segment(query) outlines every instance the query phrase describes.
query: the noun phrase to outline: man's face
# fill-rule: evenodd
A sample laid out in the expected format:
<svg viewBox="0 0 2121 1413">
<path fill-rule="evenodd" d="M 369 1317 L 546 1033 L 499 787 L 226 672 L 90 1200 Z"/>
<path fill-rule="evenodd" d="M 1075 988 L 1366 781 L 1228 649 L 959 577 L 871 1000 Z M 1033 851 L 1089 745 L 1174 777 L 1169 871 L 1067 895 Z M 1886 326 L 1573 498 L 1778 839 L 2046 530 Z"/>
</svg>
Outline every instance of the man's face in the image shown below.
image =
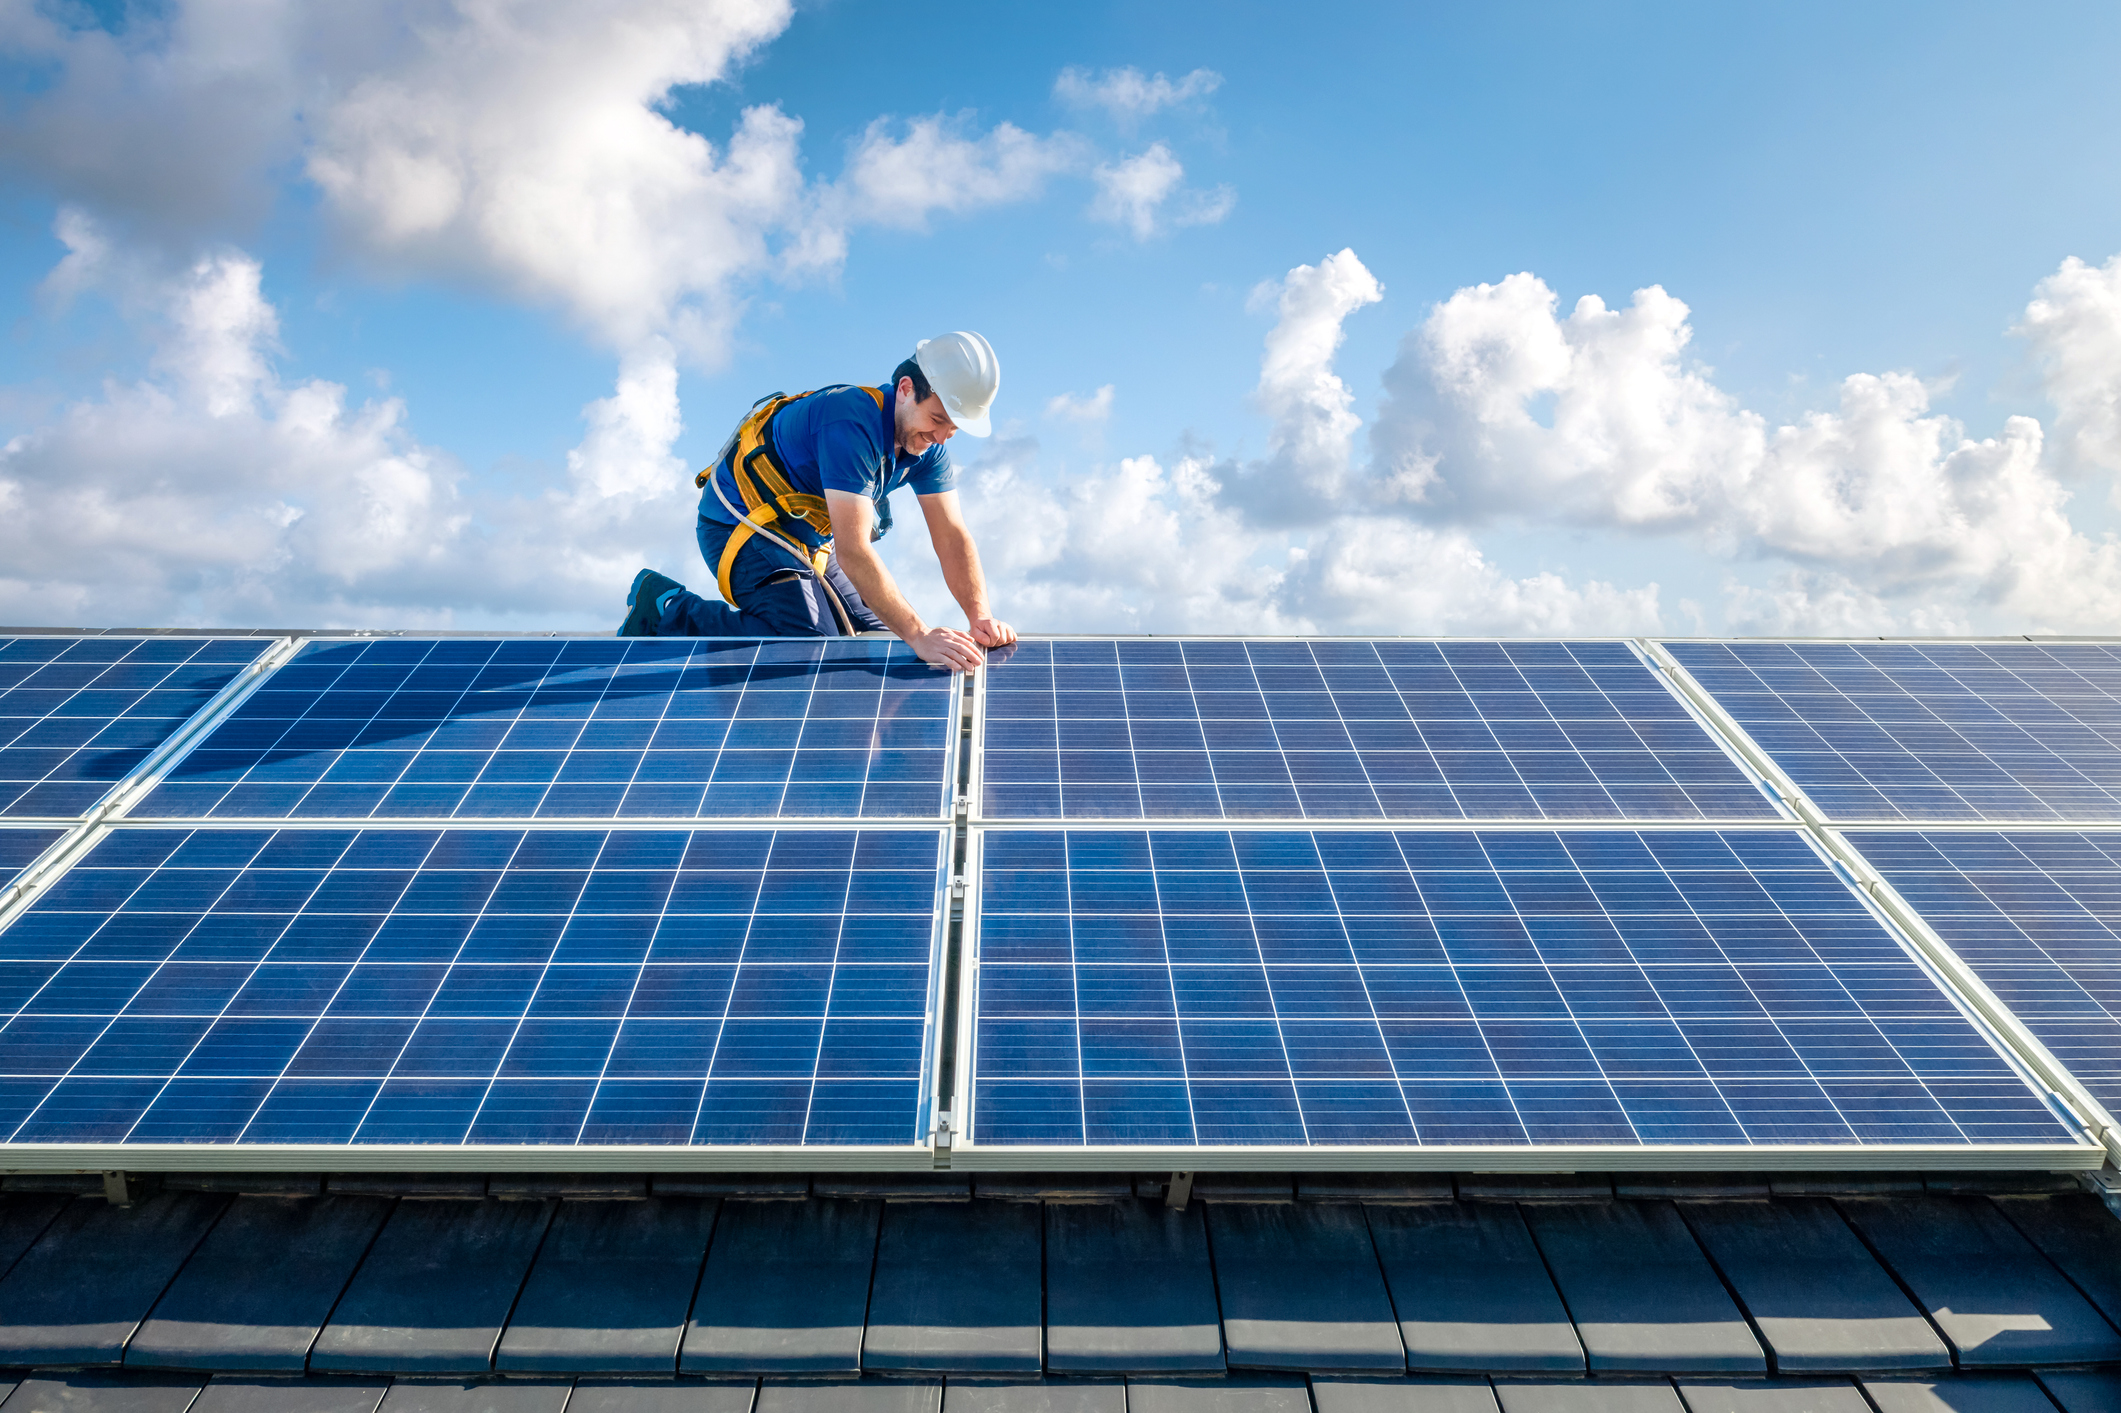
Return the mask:
<svg viewBox="0 0 2121 1413">
<path fill-rule="evenodd" d="M 911 378 L 901 378 L 897 386 L 895 421 L 898 445 L 905 454 L 919 455 L 930 447 L 947 441 L 957 430 L 938 395 L 932 392 L 926 400 L 915 402 L 913 394 L 913 384 Z"/>
</svg>

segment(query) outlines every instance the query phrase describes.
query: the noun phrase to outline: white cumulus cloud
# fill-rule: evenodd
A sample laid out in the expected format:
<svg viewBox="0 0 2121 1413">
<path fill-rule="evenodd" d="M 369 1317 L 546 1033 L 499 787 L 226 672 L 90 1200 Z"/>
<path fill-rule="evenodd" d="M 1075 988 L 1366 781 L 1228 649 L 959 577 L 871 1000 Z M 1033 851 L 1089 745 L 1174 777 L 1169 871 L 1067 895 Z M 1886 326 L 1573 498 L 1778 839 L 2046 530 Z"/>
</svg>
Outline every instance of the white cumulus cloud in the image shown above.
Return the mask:
<svg viewBox="0 0 2121 1413">
<path fill-rule="evenodd" d="M 1091 172 L 1098 192 L 1087 212 L 1093 219 L 1123 227 L 1142 242 L 1168 228 L 1218 223 L 1235 207 L 1236 193 L 1226 185 L 1210 191 L 1187 191 L 1182 188 L 1184 169 L 1165 144 L 1159 141 L 1138 155 L 1099 165 Z"/>
<path fill-rule="evenodd" d="M 1083 473 L 1058 475 L 1030 438 L 999 444 L 965 477 L 964 496 L 1003 615 L 1023 627 L 1068 632 L 1643 632 L 1661 626 L 1657 585 L 1621 589 L 1598 581 L 1573 584 L 1552 572 L 1514 578 L 1492 562 L 1466 532 L 1377 516 L 1342 489 L 1358 479 L 1351 394 L 1333 366 L 1347 316 L 1382 297 L 1382 288 L 1350 249 L 1294 270 L 1273 290 L 1279 316 L 1266 338 L 1254 404 L 1269 418 L 1268 457 L 1256 463 L 1219 462 L 1204 455 L 1126 457 Z M 910 538 L 892 547 L 899 570 L 925 603 L 939 601 L 941 580 Z"/>
<path fill-rule="evenodd" d="M 1101 424 L 1109 419 L 1115 396 L 1114 384 L 1104 384 L 1088 397 L 1065 393 L 1054 396 L 1045 404 L 1044 415 L 1050 419 L 1081 424 Z"/>
<path fill-rule="evenodd" d="M 15 0 L 0 6 L 0 50 L 38 76 L 0 134 L 0 166 L 95 215 L 113 239 L 187 254 L 208 240 L 243 241 L 271 211 L 291 166 L 313 182 L 333 246 L 362 269 L 394 279 L 437 279 L 556 309 L 621 358 L 660 338 L 695 365 L 715 366 L 754 287 L 835 269 L 857 225 L 920 227 L 930 218 L 1038 196 L 1048 176 L 1090 165 L 1080 138 L 938 115 L 872 123 L 832 180 L 805 174 L 801 120 L 770 104 L 749 107 L 726 134 L 703 135 L 674 123 L 668 109 L 685 88 L 718 83 L 788 26 L 789 0 L 617 0 L 590 7 L 559 0 L 385 0 L 357 6 L 304 5 L 297 0 L 183 0 L 131 12 L 114 31 L 57 18 L 57 9 Z"/>
<path fill-rule="evenodd" d="M 1131 66 L 1095 72 L 1072 66 L 1061 71 L 1054 86 L 1055 96 L 1074 107 L 1102 109 L 1118 122 L 1131 125 L 1162 110 L 1191 102 L 1213 93 L 1224 82 L 1220 74 L 1204 68 L 1191 71 L 1174 81 L 1160 71 L 1150 76 Z"/>
<path fill-rule="evenodd" d="M 732 317 L 730 282 L 770 266 L 772 235 L 798 220 L 805 190 L 797 153 L 801 124 L 772 107 L 751 107 L 722 147 L 671 122 L 662 109 L 678 86 L 711 83 L 788 23 L 785 0 L 639 0 L 589 7 L 548 0 L 452 5 L 407 27 L 399 45 L 336 80 L 333 97 L 316 116 L 308 164 L 342 242 L 373 264 L 401 273 L 462 278 L 498 286 L 512 296 L 557 303 L 606 343 L 624 350 L 649 337 L 673 337 L 711 358 Z"/>
<path fill-rule="evenodd" d="M 2009 622 L 2029 628 L 2082 629 L 2110 625 L 2121 610 L 2121 546 L 2077 533 L 2039 421 L 2015 415 L 1996 438 L 1970 438 L 1958 420 L 1932 410 L 1930 389 L 1909 373 L 1852 374 L 1841 383 L 1836 404 L 1779 427 L 1738 403 L 1686 354 L 1689 309 L 1659 286 L 1641 289 L 1623 310 L 1586 295 L 1562 318 L 1552 289 L 1529 273 L 1457 291 L 1408 337 L 1385 381 L 1389 395 L 1372 432 L 1372 494 L 1427 524 L 1572 525 L 1671 542 L 1732 561 L 1778 561 L 1799 572 L 1772 591 L 1734 590 L 1733 615 L 1747 622 L 1868 623 L 1875 632 L 1919 624 Z M 2082 458 L 2101 456 L 2101 391 L 2121 375 L 2099 324 L 2105 276 L 2072 261 L 2043 286 L 2024 323 Z"/>
<path fill-rule="evenodd" d="M 1362 424 L 1352 411 L 1353 395 L 1334 367 L 1334 357 L 1343 340 L 1346 318 L 1383 298 L 1383 287 L 1350 248 L 1313 265 L 1297 266 L 1280 284 L 1255 290 L 1255 301 L 1273 300 L 1280 316 L 1266 338 L 1254 405 L 1271 420 L 1265 461 L 1227 470 L 1222 483 L 1222 497 L 1264 523 L 1307 523 L 1359 509 L 1346 500 L 1354 467 L 1354 439 Z"/>
<path fill-rule="evenodd" d="M 512 495 L 480 493 L 452 458 L 415 437 L 400 398 L 353 403 L 337 383 L 284 380 L 274 367 L 278 321 L 256 260 L 225 247 L 160 275 L 116 262 L 77 264 L 69 274 L 79 288 L 110 289 L 153 349 L 151 377 L 111 385 L 0 447 L 0 613 L 12 622 L 218 625 L 594 627 L 617 621 L 624 584 L 644 558 L 683 564 L 689 545 L 691 483 L 667 451 L 679 428 L 674 353 L 652 342 L 624 363 L 615 393 L 586 407 L 587 434 L 561 473 Z M 105 248 L 83 217 L 67 220 L 77 256 Z"/>
<path fill-rule="evenodd" d="M 91 205 L 107 220 L 154 240 L 217 236 L 262 220 L 275 203 L 271 169 L 298 151 L 297 110 L 305 88 L 298 70 L 307 32 L 318 18 L 296 0 L 197 0 L 136 12 L 120 33 L 79 22 L 73 8 L 11 0 L 0 8 L 0 49 L 31 74 L 0 128 L 0 165 L 59 199 Z M 343 53 L 341 45 L 323 43 L 320 52 Z"/>
<path fill-rule="evenodd" d="M 880 118 L 871 123 L 853 148 L 832 207 L 841 218 L 903 228 L 921 228 L 933 213 L 955 214 L 1036 196 L 1051 176 L 1080 167 L 1086 152 L 1080 140 L 1064 132 L 1042 138 L 1006 122 L 980 134 L 968 117 L 953 118 L 937 115 L 913 119 L 898 137 L 896 121 Z"/>
<path fill-rule="evenodd" d="M 2055 451 L 2064 469 L 2080 474 L 2096 470 L 2121 473 L 2121 254 L 2097 268 L 2071 257 L 2039 284 L 2015 332 L 2026 338 L 2041 372 L 2045 393 L 2056 408 Z"/>
</svg>

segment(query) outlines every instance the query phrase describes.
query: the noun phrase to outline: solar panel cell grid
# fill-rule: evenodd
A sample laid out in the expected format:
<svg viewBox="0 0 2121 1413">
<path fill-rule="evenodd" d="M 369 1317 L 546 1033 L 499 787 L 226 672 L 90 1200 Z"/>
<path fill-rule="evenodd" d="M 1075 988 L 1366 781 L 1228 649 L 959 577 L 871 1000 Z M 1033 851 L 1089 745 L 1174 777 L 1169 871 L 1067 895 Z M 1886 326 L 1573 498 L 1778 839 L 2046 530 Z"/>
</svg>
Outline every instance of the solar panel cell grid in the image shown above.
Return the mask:
<svg viewBox="0 0 2121 1413">
<path fill-rule="evenodd" d="M 62 829 L 0 828 L 0 888 L 12 882 L 65 833 Z"/>
<path fill-rule="evenodd" d="M 110 835 L 0 936 L 0 1138 L 8 1142 L 407 1144 L 901 1144 L 915 1141 L 924 1100 L 942 832 L 457 831 L 125 830 Z"/>
<path fill-rule="evenodd" d="M 0 817 L 67 817 L 85 814 L 271 644 L 265 639 L 0 637 Z"/>
<path fill-rule="evenodd" d="M 2070 1134 L 1904 949 L 1794 833 L 1296 832 L 986 832 L 982 842 L 971 1138 L 980 1145 L 1921 1144 L 2067 1142 Z"/>
<path fill-rule="evenodd" d="M 2052 834 L 1863 831 L 1847 837 L 1986 984 L 2110 1113 L 2121 1112 L 2121 833 Z"/>
<path fill-rule="evenodd" d="M 387 640 L 310 644 L 186 758 L 135 812 L 136 817 L 347 818 L 941 818 L 952 737 L 952 676 L 921 663 L 900 643 L 869 640 L 749 642 L 721 640 Z"/>
<path fill-rule="evenodd" d="M 1027 643 L 990 656 L 986 680 L 982 808 L 989 819 L 1200 818 L 1773 818 L 1773 807 L 1623 643 L 1353 642 L 1059 640 Z"/>
<path fill-rule="evenodd" d="M 2121 819 L 2121 655 L 2104 645 L 1967 644 L 1673 643 L 1670 652 L 1827 815 L 1840 819 L 2037 821 Z"/>
</svg>

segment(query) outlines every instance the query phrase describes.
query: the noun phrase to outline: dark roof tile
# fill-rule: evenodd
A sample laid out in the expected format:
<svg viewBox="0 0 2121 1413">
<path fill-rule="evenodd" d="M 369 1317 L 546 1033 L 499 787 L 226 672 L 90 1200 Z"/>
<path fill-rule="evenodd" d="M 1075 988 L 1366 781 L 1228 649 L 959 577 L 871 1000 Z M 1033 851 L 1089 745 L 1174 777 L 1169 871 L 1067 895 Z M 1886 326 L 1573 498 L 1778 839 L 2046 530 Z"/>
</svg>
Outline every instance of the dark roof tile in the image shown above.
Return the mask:
<svg viewBox="0 0 2121 1413">
<path fill-rule="evenodd" d="M 1528 1206 L 1523 1211 L 1579 1331 L 1591 1370 L 1598 1372 L 1767 1372 L 1764 1353 L 1671 1202 L 1616 1202 Z"/>
<path fill-rule="evenodd" d="M 1585 1368 L 1583 1349 L 1517 1206 L 1505 1204 L 1469 1203 L 1373 1207 L 1367 1212 L 1371 1232 L 1395 1306 L 1410 1368 L 1423 1371 L 1580 1372 Z"/>
<path fill-rule="evenodd" d="M 225 1196 L 190 1193 L 163 1193 L 126 1208 L 87 1198 L 70 1201 L 0 1283 L 0 1363 L 116 1364 L 126 1343 L 228 1202 Z"/>
<path fill-rule="evenodd" d="M 680 1369 L 687 1373 L 858 1373 L 883 1203 L 822 1200 L 803 1202 L 729 1200 L 724 1201 L 682 1347 Z"/>
<path fill-rule="evenodd" d="M 1208 1222 L 1223 1316 L 1227 1359 L 1233 1367 L 1321 1370 L 1404 1370 L 1405 1354 L 1361 1206 L 1354 1204 L 1292 1204 L 1220 1204 L 1209 1207 Z"/>
<path fill-rule="evenodd" d="M 1681 1204 L 1682 1213 L 1775 1356 L 1778 1373 L 1873 1372 L 1951 1368 L 1951 1354 L 1930 1325 L 1826 1198 L 1806 1197 L 1779 1201 Z"/>
<path fill-rule="evenodd" d="M 1131 1199 L 1111 1204 L 1057 1203 L 1045 1208 L 1046 1365 L 1051 1371 L 1067 1373 L 1144 1373 L 1222 1369 L 1222 1334 L 1202 1208 L 1170 1209 L 1162 1203 Z"/>
<path fill-rule="evenodd" d="M 1905 1197 L 1841 1199 L 1842 1207 L 1870 1245 L 1912 1292 L 1954 1348 L 1960 1367 L 2019 1367 L 2040 1363 L 2099 1362 L 2121 1359 L 2121 1336 L 1986 1197 L 1926 1195 Z"/>
<path fill-rule="evenodd" d="M 234 1199 L 126 1347 L 128 1367 L 302 1372 L 314 1341 L 392 1208 L 387 1198 L 335 1197 L 304 1199 L 241 1197 Z"/>
<path fill-rule="evenodd" d="M 717 1200 L 679 1197 L 645 1201 L 575 1201 L 562 1203 L 539 1251 L 496 1352 L 495 1368 L 503 1372 L 671 1374 L 675 1369 L 678 1349 L 706 1253 L 718 1205 Z"/>
</svg>

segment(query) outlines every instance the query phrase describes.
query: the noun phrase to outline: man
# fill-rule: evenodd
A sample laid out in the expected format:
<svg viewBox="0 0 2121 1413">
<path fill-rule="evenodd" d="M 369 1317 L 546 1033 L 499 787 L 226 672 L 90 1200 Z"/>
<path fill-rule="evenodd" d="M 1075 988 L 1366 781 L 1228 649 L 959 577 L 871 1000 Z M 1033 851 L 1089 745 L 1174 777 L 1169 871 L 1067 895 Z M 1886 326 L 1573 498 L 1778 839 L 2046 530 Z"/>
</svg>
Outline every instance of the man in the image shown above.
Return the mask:
<svg viewBox="0 0 2121 1413">
<path fill-rule="evenodd" d="M 791 397 L 762 398 L 698 481 L 703 488 L 696 537 L 725 602 L 714 602 L 645 567 L 635 578 L 620 636 L 837 636 L 867 630 L 891 630 L 930 664 L 968 671 L 979 667 L 983 648 L 1013 644 L 1016 632 L 993 616 L 976 546 L 964 523 L 945 442 L 958 431 L 984 437 L 991 431 L 989 411 L 998 387 L 998 363 L 991 347 L 978 333 L 956 332 L 923 342 L 895 371 L 892 389 L 839 385 Z M 887 495 L 904 485 L 918 498 L 947 585 L 967 615 L 969 631 L 929 626 L 906 600 L 871 544 L 891 526 Z"/>
</svg>

